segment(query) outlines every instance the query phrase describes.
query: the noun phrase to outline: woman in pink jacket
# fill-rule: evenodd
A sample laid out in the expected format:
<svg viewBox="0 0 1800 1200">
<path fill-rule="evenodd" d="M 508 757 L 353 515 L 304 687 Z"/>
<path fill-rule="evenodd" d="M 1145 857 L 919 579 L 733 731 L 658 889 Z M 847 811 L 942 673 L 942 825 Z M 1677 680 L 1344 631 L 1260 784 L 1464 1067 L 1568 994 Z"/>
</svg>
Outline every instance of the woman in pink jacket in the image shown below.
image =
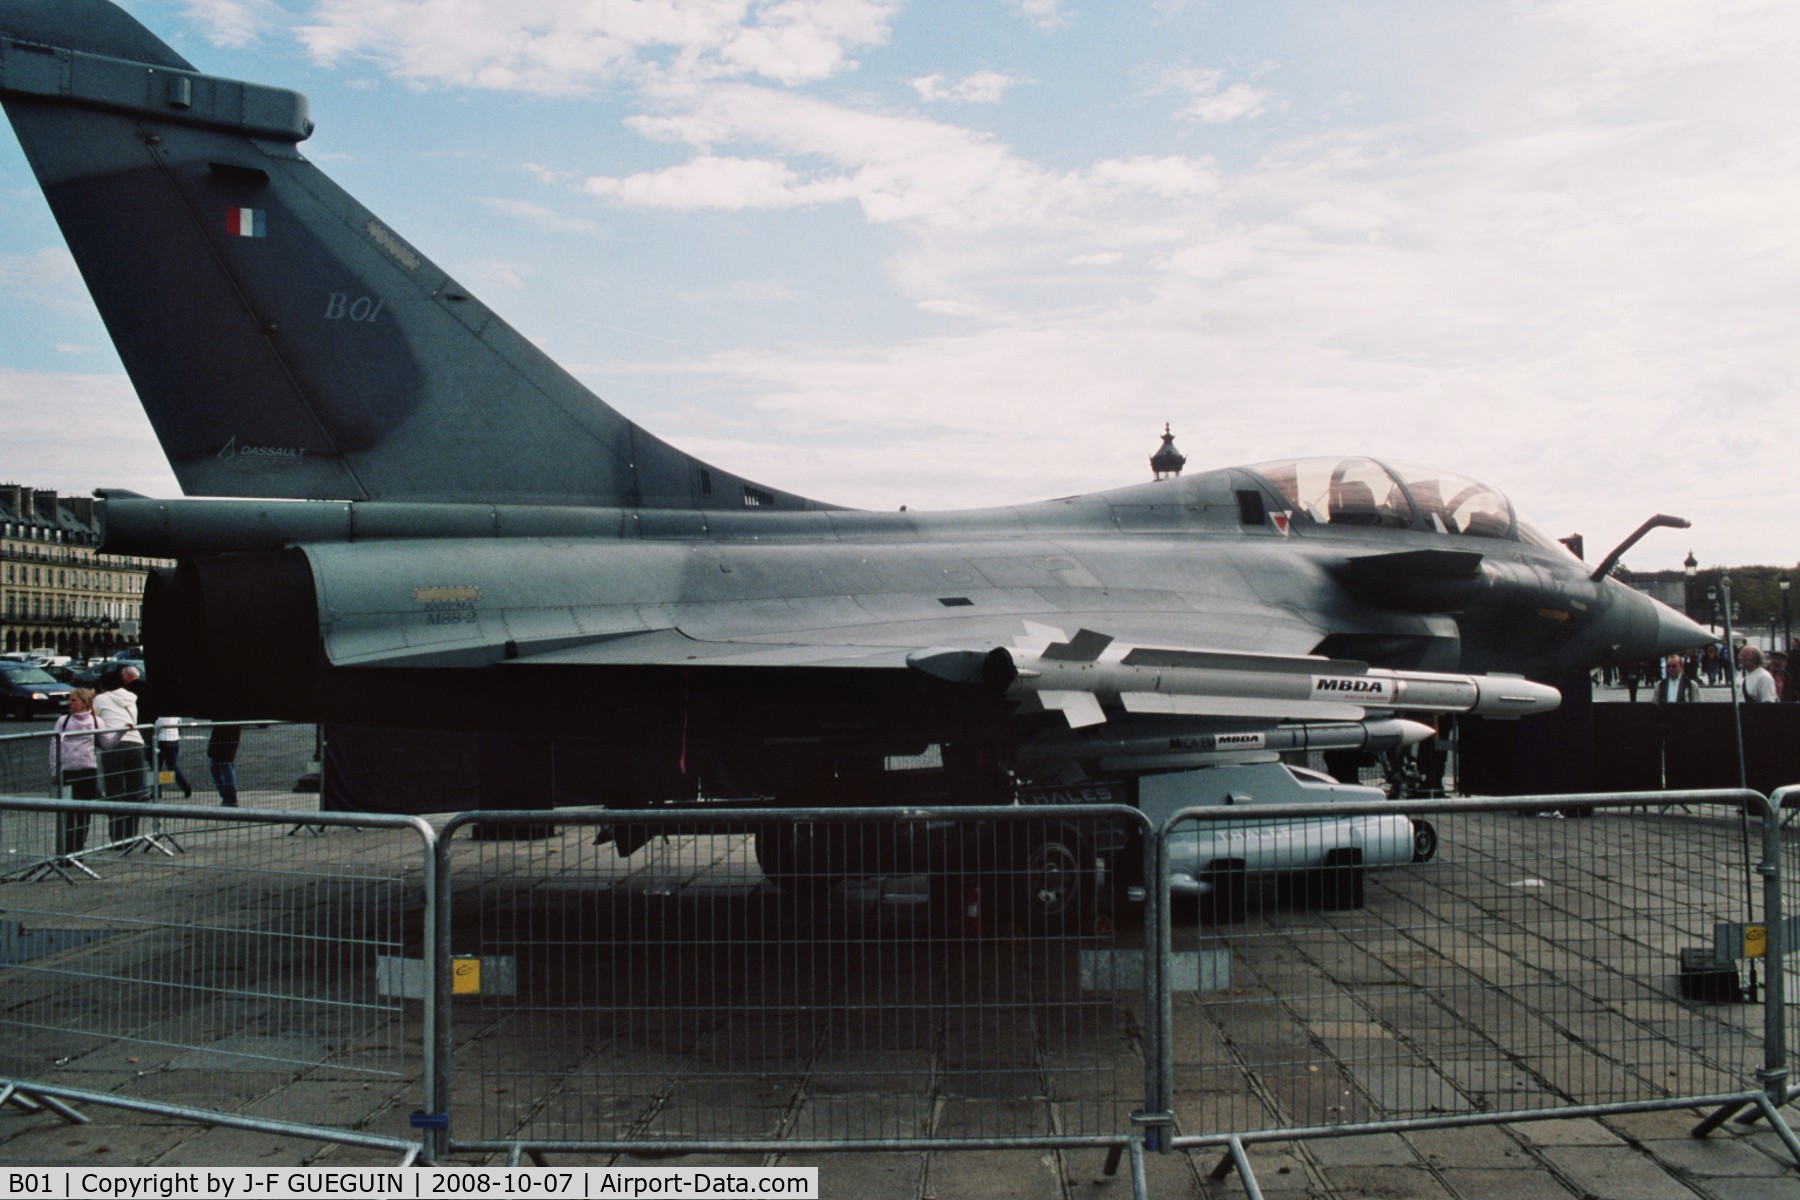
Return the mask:
<svg viewBox="0 0 1800 1200">
<path fill-rule="evenodd" d="M 100 792 L 94 734 L 99 728 L 99 721 L 92 711 L 94 691 L 79 687 L 69 695 L 69 713 L 58 718 L 53 727 L 58 736 L 52 740 L 49 750 L 52 776 L 60 772 L 61 794 L 66 798 L 81 801 L 99 800 Z M 90 818 L 84 811 L 59 813 L 56 853 L 61 856 L 76 854 L 85 848 Z"/>
</svg>

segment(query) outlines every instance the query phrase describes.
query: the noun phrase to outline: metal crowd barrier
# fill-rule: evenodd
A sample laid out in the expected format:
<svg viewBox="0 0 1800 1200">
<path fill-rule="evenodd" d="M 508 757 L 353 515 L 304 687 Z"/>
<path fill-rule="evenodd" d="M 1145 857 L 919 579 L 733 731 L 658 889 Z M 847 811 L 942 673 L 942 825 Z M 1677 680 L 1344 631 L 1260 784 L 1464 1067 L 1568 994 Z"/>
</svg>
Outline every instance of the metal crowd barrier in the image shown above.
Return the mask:
<svg viewBox="0 0 1800 1200">
<path fill-rule="evenodd" d="M 503 813 L 460 815 L 438 842 L 447 943 L 437 956 L 441 1047 L 460 1047 L 454 1075 L 481 1083 L 440 1099 L 439 1112 L 455 1114 L 443 1152 L 506 1152 L 513 1161 L 558 1152 L 605 1152 L 1104 1147 L 1122 1155 L 1138 1142 L 1134 1124 L 1154 1058 L 1129 1052 L 1148 1033 L 1159 977 L 1143 949 L 1143 904 L 1115 902 L 1131 854 L 1140 880 L 1149 822 L 1131 807 L 1032 808 Z M 1107 872 L 1081 870 L 1090 853 L 1106 858 Z M 618 848 L 649 840 L 628 858 Z"/>
<path fill-rule="evenodd" d="M 44 795 L 46 786 L 46 735 L 38 731 L 0 733 L 0 796 Z"/>
<path fill-rule="evenodd" d="M 0 1100 L 27 1108 L 50 1107 L 71 1122 L 83 1119 L 72 1103 L 106 1105 L 309 1139 L 388 1148 L 410 1161 L 420 1147 L 405 1118 L 436 1083 L 424 1033 L 433 1015 L 388 982 L 394 964 L 435 938 L 433 830 L 417 818 L 168 805 L 17 799 L 0 802 L 0 834 L 11 862 L 19 845 L 39 846 L 78 811 L 96 825 L 133 830 L 82 856 L 97 877 L 73 876 L 69 887 L 41 871 L 15 871 L 0 883 L 0 970 L 6 1002 L 0 1009 Z M 345 1127 L 344 1113 L 388 1110 L 383 1128 Z M 290 837 L 301 821 L 331 836 Z"/>
<path fill-rule="evenodd" d="M 0 1011 L 0 1102 L 100 1101 L 202 1119 L 446 1156 L 873 1150 L 1042 1149 L 1053 1163 L 1082 1148 L 1131 1158 L 1134 1193 L 1143 1195 L 1146 1151 L 1215 1152 L 1257 1194 L 1246 1148 L 1260 1143 L 1669 1108 L 1712 1109 L 1697 1134 L 1731 1118 L 1768 1120 L 1800 1162 L 1800 1145 L 1778 1110 L 1797 1095 L 1790 1085 L 1788 923 L 1780 885 L 1800 869 L 1780 805 L 1748 791 L 1346 804 L 1187 810 L 1157 830 L 1133 807 L 585 810 L 461 814 L 436 835 L 416 818 L 91 804 L 95 819 L 135 814 L 165 845 L 120 845 L 88 855 L 102 881 L 14 871 L 0 881 L 6 1009 Z M 71 804 L 0 800 L 0 842 L 37 844 Z M 378 1091 L 375 1105 L 342 1105 L 344 1087 Z M 288 836 L 301 817 L 332 831 L 319 838 Z M 1294 871 L 1261 873 L 1281 853 Z"/>
<path fill-rule="evenodd" d="M 1800 1031 L 1800 960 L 1800 785 L 1778 789 L 1770 799 L 1776 810 L 1776 830 L 1774 840 L 1779 852 L 1779 879 L 1782 883 L 1787 936 L 1783 944 L 1789 956 L 1786 961 L 1788 969 L 1784 982 L 1783 1043 L 1789 1056 L 1785 1104 L 1800 1100 L 1800 1037 L 1789 1031 Z M 1743 1119 L 1754 1120 L 1758 1114 L 1749 1114 Z"/>
<path fill-rule="evenodd" d="M 1177 815 L 1162 830 L 1166 882 L 1196 863 L 1224 863 L 1197 876 L 1215 889 L 1203 902 L 1199 949 L 1230 960 L 1229 987 L 1173 996 L 1163 1009 L 1165 1058 L 1160 1108 L 1177 1127 L 1173 1148 L 1223 1150 L 1215 1179 L 1236 1169 L 1255 1187 L 1244 1148 L 1256 1143 L 1672 1108 L 1715 1108 L 1721 1117 L 1751 1106 L 1772 1121 L 1800 1163 L 1800 1144 L 1774 1109 L 1785 1100 L 1783 939 L 1758 936 L 1781 925 L 1773 810 L 1753 791 L 1333 805 L 1328 819 L 1314 806 L 1268 807 L 1251 822 L 1229 809 L 1193 809 Z M 1429 861 L 1374 870 L 1353 842 L 1366 837 L 1373 858 L 1386 821 L 1430 821 L 1435 852 Z M 1318 868 L 1282 878 L 1248 876 L 1238 865 L 1283 826 L 1300 857 Z M 1769 1020 L 1747 1019 L 1760 1003 Z"/>
<path fill-rule="evenodd" d="M 134 792 L 152 800 L 310 813 L 319 807 L 322 768 L 317 726 L 268 722 L 211 722 L 182 720 L 174 743 L 157 741 L 150 726 L 141 727 L 145 743 L 141 770 L 114 792 Z M 0 738 L 0 794 L 72 799 L 82 792 L 73 766 L 84 759 L 70 743 L 92 741 L 89 733 L 59 733 L 48 727 Z M 66 878 L 97 873 L 91 857 L 112 843 L 113 823 L 84 820 L 78 810 L 69 822 L 29 825 L 25 830 L 7 831 L 0 825 L 0 841 L 7 858 L 0 861 L 0 876 L 33 867 Z M 104 770 L 87 785 L 107 799 L 124 800 L 122 795 L 108 795 Z M 317 828 L 309 817 L 291 826 L 296 832 Z"/>
</svg>

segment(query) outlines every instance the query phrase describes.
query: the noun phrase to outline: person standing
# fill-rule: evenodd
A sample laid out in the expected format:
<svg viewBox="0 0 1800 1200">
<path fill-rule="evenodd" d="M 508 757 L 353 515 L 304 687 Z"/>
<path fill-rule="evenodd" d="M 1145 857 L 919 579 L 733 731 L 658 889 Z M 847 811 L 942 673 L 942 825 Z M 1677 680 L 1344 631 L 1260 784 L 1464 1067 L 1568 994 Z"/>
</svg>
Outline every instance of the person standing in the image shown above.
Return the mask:
<svg viewBox="0 0 1800 1200">
<path fill-rule="evenodd" d="M 1665 661 L 1665 677 L 1657 683 L 1653 699 L 1659 707 L 1677 703 L 1690 703 L 1698 701 L 1698 687 L 1694 678 L 1686 674 L 1684 659 L 1678 654 L 1671 654 Z"/>
<path fill-rule="evenodd" d="M 51 771 L 54 777 L 59 770 L 63 798 L 79 801 L 93 801 L 101 798 L 94 735 L 100 725 L 92 710 L 95 694 L 91 689 L 77 688 L 69 694 L 69 712 L 59 717 L 52 728 L 56 734 L 49 747 Z M 56 853 L 64 857 L 80 853 L 85 849 L 91 815 L 86 810 L 58 813 Z"/>
<path fill-rule="evenodd" d="M 241 740 L 242 726 L 235 724 L 225 725 L 215 724 L 208 741 L 207 754 L 212 782 L 220 794 L 223 807 L 238 807 L 238 795 L 236 760 Z"/>
<path fill-rule="evenodd" d="M 126 673 L 109 671 L 103 676 L 92 708 L 99 724 L 97 761 L 103 795 L 110 800 L 139 803 L 147 799 L 144 740 L 138 729 L 137 696 L 128 688 Z M 136 838 L 139 820 L 137 816 L 109 816 L 109 839 L 116 842 Z M 134 679 L 137 672 L 125 668 Z"/>
<path fill-rule="evenodd" d="M 1754 645 L 1745 645 L 1738 653 L 1739 666 L 1743 672 L 1740 685 L 1743 702 L 1776 702 L 1778 698 L 1772 676 L 1764 666 L 1762 651 Z"/>
<path fill-rule="evenodd" d="M 157 773 L 169 772 L 172 776 L 172 782 L 181 787 L 185 798 L 192 799 L 193 788 L 178 765 L 180 746 L 180 718 L 168 715 L 158 715 L 154 725 Z"/>
</svg>

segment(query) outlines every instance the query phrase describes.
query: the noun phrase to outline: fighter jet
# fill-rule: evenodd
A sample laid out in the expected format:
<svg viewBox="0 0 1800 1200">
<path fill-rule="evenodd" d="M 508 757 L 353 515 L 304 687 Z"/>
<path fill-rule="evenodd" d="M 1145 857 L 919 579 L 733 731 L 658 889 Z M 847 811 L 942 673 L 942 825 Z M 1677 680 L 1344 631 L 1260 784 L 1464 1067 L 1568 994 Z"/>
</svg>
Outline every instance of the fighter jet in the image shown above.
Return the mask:
<svg viewBox="0 0 1800 1200">
<path fill-rule="evenodd" d="M 1586 564 L 1521 519 L 1506 495 L 1457 473 L 1353 455 L 1225 468 L 1015 507 L 942 513 L 849 511 L 740 476 L 662 442 L 600 400 L 300 154 L 314 127 L 301 94 L 206 75 L 106 0 L 0 0 L 0 96 L 187 499 L 105 494 L 106 550 L 178 560 L 149 581 L 144 616 L 150 671 L 165 707 L 186 713 L 576 737 L 608 746 L 608 800 L 625 804 L 699 794 L 849 805 L 878 798 L 878 763 L 937 747 L 954 800 L 993 801 L 1018 785 L 1190 765 L 1283 746 L 1393 744 L 1419 736 L 1403 712 L 1521 715 L 1554 707 L 1556 689 L 1533 681 L 1607 660 L 1638 660 L 1710 641 L 1707 631 Z"/>
</svg>

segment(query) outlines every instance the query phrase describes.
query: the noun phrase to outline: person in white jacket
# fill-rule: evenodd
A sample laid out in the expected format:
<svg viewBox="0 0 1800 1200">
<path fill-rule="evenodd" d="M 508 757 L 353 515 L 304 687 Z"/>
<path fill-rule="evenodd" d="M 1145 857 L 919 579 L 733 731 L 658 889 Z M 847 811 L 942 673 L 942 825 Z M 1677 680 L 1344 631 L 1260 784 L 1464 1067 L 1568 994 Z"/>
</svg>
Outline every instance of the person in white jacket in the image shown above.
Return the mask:
<svg viewBox="0 0 1800 1200">
<path fill-rule="evenodd" d="M 138 674 L 133 668 L 127 668 L 121 673 L 108 672 L 102 677 L 93 708 L 100 725 L 98 763 L 103 793 L 109 801 L 142 802 L 148 798 L 144 740 L 137 728 L 137 696 L 128 687 Z M 109 836 L 112 841 L 129 840 L 137 835 L 138 817 L 114 815 L 109 818 Z"/>
<path fill-rule="evenodd" d="M 185 798 L 192 798 L 194 789 L 178 765 L 181 740 L 180 728 L 181 718 L 159 714 L 154 721 L 154 730 L 156 769 L 159 773 L 166 772 L 172 774 L 172 782 L 181 788 Z"/>
<path fill-rule="evenodd" d="M 1738 659 L 1742 674 L 1740 686 L 1742 698 L 1745 702 L 1758 702 L 1773 703 L 1778 701 L 1779 696 L 1771 674 L 1764 666 L 1762 650 L 1753 645 L 1745 645 L 1740 649 Z"/>
</svg>

